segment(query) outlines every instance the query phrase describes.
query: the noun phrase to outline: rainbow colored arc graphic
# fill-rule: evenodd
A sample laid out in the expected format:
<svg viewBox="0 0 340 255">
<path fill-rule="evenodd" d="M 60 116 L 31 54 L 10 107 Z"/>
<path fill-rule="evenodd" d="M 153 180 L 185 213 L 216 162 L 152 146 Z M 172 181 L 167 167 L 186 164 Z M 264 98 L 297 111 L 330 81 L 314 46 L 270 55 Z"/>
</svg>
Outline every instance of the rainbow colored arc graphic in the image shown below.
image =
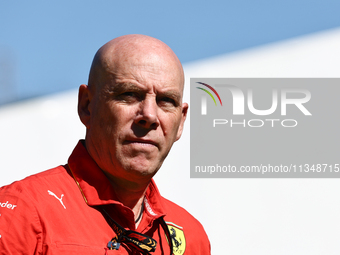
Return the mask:
<svg viewBox="0 0 340 255">
<path fill-rule="evenodd" d="M 207 87 L 213 91 L 218 98 L 220 102 L 220 103 L 222 107 L 222 102 L 220 97 L 216 90 L 211 86 L 205 83 L 200 82 L 196 82 Z M 209 91 L 205 89 L 200 87 L 195 87 L 204 91 L 208 94 L 210 95 L 214 102 L 217 107 L 217 104 L 215 99 L 213 95 Z"/>
</svg>

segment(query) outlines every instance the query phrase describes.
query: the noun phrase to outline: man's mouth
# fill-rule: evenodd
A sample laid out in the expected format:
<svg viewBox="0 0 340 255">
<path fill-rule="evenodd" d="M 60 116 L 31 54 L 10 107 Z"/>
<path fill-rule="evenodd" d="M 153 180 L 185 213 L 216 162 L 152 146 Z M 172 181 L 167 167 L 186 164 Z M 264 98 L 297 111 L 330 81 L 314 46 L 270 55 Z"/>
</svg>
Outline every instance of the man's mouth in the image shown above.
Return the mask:
<svg viewBox="0 0 340 255">
<path fill-rule="evenodd" d="M 136 139 L 129 139 L 124 142 L 124 144 L 135 144 L 139 146 L 152 147 L 157 147 L 158 149 L 158 143 L 156 143 L 156 142 L 152 140 L 146 139 L 134 138 Z"/>
</svg>

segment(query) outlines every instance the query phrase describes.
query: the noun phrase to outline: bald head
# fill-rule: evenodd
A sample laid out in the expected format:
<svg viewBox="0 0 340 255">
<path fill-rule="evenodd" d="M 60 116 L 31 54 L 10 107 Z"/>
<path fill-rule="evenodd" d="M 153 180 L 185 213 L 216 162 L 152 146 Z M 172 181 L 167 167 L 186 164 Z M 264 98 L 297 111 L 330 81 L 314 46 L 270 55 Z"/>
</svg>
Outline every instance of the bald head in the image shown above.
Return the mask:
<svg viewBox="0 0 340 255">
<path fill-rule="evenodd" d="M 127 35 L 115 39 L 102 46 L 95 55 L 90 72 L 88 86 L 83 84 L 79 88 L 78 112 L 81 120 L 86 127 L 86 134 L 85 141 L 87 150 L 102 170 L 118 180 L 123 181 L 143 182 L 147 185 L 151 178 L 157 171 L 170 150 L 172 144 L 180 138 L 187 112 L 188 104 L 182 102 L 184 79 L 183 70 L 180 62 L 172 50 L 164 43 L 154 38 L 142 35 Z"/>
<path fill-rule="evenodd" d="M 175 74 L 180 81 L 181 90 L 183 90 L 184 82 L 184 75 L 182 66 L 179 60 L 173 51 L 163 42 L 155 38 L 143 35 L 126 35 L 114 39 L 102 46 L 97 52 L 94 58 L 90 71 L 88 84 L 91 90 L 95 91 L 98 87 L 102 88 L 102 86 L 108 83 L 112 83 L 116 76 L 119 70 L 123 70 L 124 66 L 129 65 L 133 65 L 137 68 L 144 65 L 152 66 L 156 69 L 162 69 Z"/>
</svg>

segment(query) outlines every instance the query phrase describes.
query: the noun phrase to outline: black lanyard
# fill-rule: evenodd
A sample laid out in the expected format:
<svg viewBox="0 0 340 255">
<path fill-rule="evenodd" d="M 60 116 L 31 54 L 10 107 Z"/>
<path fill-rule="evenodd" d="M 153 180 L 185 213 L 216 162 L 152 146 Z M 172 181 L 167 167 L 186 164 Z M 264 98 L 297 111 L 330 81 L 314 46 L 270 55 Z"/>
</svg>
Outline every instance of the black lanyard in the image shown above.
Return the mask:
<svg viewBox="0 0 340 255">
<path fill-rule="evenodd" d="M 154 239 L 148 236 L 135 231 L 125 229 L 121 226 L 115 221 L 112 218 L 106 211 L 102 206 L 100 208 L 105 214 L 112 228 L 116 234 L 116 235 L 108 244 L 108 248 L 111 250 L 118 250 L 120 246 L 121 243 L 126 243 L 124 244 L 130 245 L 144 254 L 148 254 L 155 251 L 157 243 Z"/>
</svg>

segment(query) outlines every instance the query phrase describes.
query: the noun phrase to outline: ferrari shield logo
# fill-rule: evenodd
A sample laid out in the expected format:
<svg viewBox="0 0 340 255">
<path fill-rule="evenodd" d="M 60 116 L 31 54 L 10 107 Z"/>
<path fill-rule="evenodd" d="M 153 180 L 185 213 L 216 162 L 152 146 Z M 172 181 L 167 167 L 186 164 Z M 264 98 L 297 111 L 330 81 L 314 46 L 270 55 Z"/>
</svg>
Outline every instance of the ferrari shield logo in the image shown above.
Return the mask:
<svg viewBox="0 0 340 255">
<path fill-rule="evenodd" d="M 171 222 L 166 222 L 167 226 L 169 230 L 171 239 L 173 246 L 173 254 L 176 255 L 180 255 L 184 254 L 186 246 L 186 242 L 183 230 L 183 228 Z"/>
</svg>

